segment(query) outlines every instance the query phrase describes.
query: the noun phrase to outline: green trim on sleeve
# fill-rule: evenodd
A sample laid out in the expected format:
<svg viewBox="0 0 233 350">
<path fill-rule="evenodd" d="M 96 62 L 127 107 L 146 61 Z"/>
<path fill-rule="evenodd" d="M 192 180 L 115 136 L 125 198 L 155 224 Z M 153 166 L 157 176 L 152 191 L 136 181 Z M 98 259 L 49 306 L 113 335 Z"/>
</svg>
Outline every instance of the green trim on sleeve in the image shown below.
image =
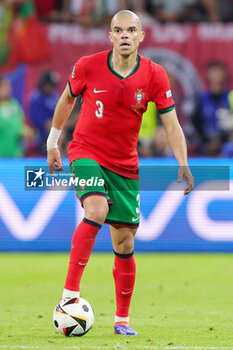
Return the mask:
<svg viewBox="0 0 233 350">
<path fill-rule="evenodd" d="M 71 96 L 73 97 L 77 97 L 78 95 L 73 94 L 71 86 L 70 81 L 68 81 L 69 88 Z"/>
<path fill-rule="evenodd" d="M 169 107 L 164 109 L 160 109 L 158 110 L 159 114 L 165 114 L 173 110 L 174 108 L 175 110 L 175 104 L 173 104 L 173 105 Z"/>
<path fill-rule="evenodd" d="M 230 90 L 228 97 L 230 108 L 231 113 L 233 113 L 233 89 L 231 92 Z"/>
</svg>

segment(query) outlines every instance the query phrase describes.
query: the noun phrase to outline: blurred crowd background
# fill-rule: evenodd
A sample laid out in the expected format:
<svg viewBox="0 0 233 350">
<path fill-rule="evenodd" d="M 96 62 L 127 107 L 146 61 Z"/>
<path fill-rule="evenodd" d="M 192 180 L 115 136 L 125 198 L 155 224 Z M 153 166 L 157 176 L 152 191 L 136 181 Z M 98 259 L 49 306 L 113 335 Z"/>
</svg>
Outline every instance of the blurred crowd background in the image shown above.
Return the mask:
<svg viewBox="0 0 233 350">
<path fill-rule="evenodd" d="M 152 26 L 156 23 L 166 25 L 180 23 L 185 29 L 186 24 L 190 23 L 194 26 L 199 23 L 225 23 L 230 26 L 233 21 L 233 0 L 45 0 L 0 0 L 0 157 L 14 158 L 19 157 L 46 156 L 46 141 L 55 107 L 64 86 L 61 86 L 61 73 L 52 67 L 47 67 L 41 72 L 26 99 L 25 105 L 15 92 L 19 87 L 14 85 L 12 77 L 20 64 L 25 63 L 30 65 L 31 69 L 37 69 L 36 63 L 45 60 L 51 50 L 43 28 L 47 25 L 53 24 L 64 25 L 70 24 L 79 26 L 84 30 L 104 28 L 108 31 L 108 26 L 113 15 L 119 10 L 128 9 L 138 13 L 144 26 Z M 204 69 L 207 83 L 205 87 L 197 92 L 191 109 L 187 116 L 181 108 L 182 99 L 173 76 L 168 72 L 171 85 L 177 107 L 178 116 L 187 138 L 189 157 L 233 157 L 233 97 L 231 68 L 224 58 L 225 53 L 222 51 L 222 59 L 215 59 L 207 61 Z M 140 157 L 173 157 L 167 138 L 154 104 L 150 103 L 144 116 L 138 144 L 138 149 Z M 77 103 L 64 129 L 60 142 L 61 151 L 63 156 L 67 156 L 67 146 L 72 137 L 72 132 L 77 121 L 81 98 L 77 98 Z M 74 63 L 79 57 L 73 57 Z"/>
</svg>

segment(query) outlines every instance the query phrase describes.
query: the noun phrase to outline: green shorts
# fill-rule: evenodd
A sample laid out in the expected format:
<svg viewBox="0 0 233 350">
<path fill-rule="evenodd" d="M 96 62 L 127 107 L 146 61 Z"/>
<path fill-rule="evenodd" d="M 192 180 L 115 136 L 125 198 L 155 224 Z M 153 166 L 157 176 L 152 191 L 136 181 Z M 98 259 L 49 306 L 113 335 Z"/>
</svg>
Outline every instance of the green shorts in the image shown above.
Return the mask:
<svg viewBox="0 0 233 350">
<path fill-rule="evenodd" d="M 71 170 L 76 180 L 77 186 L 75 186 L 77 193 L 77 195 L 82 205 L 85 198 L 96 195 L 107 197 L 106 198 L 109 204 L 109 212 L 106 218 L 105 223 L 117 226 L 131 227 L 135 228 L 139 226 L 140 212 L 140 197 L 139 180 L 132 179 L 123 177 L 103 167 L 93 160 L 84 158 L 73 161 L 71 165 Z"/>
</svg>

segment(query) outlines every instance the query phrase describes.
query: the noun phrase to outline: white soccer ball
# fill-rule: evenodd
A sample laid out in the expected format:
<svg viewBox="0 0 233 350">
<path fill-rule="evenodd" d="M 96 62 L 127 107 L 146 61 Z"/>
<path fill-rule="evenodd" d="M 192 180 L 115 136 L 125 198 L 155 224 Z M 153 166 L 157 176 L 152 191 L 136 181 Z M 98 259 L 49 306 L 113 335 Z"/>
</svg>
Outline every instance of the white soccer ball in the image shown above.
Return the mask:
<svg viewBox="0 0 233 350">
<path fill-rule="evenodd" d="M 94 314 L 91 306 L 84 298 L 74 298 L 66 298 L 61 300 L 56 306 L 54 310 L 53 317 L 53 321 L 54 325 L 58 331 L 66 336 L 81 336 L 85 334 L 93 327 L 94 321 Z"/>
</svg>

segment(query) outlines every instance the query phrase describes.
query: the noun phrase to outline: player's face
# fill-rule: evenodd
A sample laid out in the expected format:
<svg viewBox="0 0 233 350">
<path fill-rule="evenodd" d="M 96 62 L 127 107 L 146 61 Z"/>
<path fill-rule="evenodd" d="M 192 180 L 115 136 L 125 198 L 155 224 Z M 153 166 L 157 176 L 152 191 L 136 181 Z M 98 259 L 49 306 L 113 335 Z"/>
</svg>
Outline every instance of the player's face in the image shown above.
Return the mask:
<svg viewBox="0 0 233 350">
<path fill-rule="evenodd" d="M 0 101 L 7 100 L 10 98 L 11 94 L 11 87 L 10 80 L 9 82 L 6 78 L 6 80 L 2 80 L 0 83 Z"/>
<path fill-rule="evenodd" d="M 113 20 L 111 29 L 113 30 L 109 34 L 110 39 L 113 43 L 113 47 L 120 55 L 124 56 L 128 56 L 138 49 L 139 43 L 143 41 L 144 36 L 144 32 L 142 32 L 140 23 L 137 18 L 133 19 L 125 18 L 117 18 Z"/>
</svg>

